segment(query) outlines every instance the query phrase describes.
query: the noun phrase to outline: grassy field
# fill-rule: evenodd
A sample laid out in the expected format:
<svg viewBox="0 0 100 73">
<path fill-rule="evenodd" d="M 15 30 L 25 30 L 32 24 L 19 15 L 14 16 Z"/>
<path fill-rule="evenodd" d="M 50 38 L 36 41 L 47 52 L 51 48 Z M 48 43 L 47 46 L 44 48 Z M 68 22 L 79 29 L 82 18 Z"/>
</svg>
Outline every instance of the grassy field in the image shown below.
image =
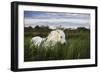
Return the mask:
<svg viewBox="0 0 100 73">
<path fill-rule="evenodd" d="M 30 41 L 32 37 L 37 36 L 46 37 L 52 30 L 47 27 L 43 27 L 41 28 L 37 27 L 33 29 L 34 28 L 28 27 L 30 28 L 24 28 L 24 60 L 25 62 L 32 61 L 40 61 L 55 60 L 62 60 L 77 59 L 86 59 L 90 58 L 90 31 L 89 29 L 81 28 L 75 29 L 73 30 L 69 29 L 65 29 L 64 32 L 66 36 L 67 42 L 67 43 L 62 45 L 59 43 L 58 43 L 53 47 L 47 47 L 45 48 L 41 46 L 43 45 L 41 45 L 38 47 L 37 47 L 33 45 L 34 46 L 30 48 Z"/>
</svg>

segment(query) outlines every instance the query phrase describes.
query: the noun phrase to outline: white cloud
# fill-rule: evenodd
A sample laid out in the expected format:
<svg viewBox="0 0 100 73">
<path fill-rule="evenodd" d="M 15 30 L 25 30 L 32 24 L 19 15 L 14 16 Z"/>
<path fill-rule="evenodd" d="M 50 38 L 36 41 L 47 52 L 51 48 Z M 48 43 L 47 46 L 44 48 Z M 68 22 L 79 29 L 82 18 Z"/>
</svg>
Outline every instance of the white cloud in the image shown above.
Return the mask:
<svg viewBox="0 0 100 73">
<path fill-rule="evenodd" d="M 85 24 L 89 24 L 91 22 L 89 20 L 85 19 L 27 19 L 27 17 L 24 21 L 25 24 L 29 24 L 40 23 L 48 22 L 48 23 L 52 22 L 55 23 L 56 22 L 58 23 L 61 22 L 59 23 L 64 22 L 68 23 L 66 22 L 71 23 L 75 23 L 82 24 L 80 23 Z"/>
</svg>

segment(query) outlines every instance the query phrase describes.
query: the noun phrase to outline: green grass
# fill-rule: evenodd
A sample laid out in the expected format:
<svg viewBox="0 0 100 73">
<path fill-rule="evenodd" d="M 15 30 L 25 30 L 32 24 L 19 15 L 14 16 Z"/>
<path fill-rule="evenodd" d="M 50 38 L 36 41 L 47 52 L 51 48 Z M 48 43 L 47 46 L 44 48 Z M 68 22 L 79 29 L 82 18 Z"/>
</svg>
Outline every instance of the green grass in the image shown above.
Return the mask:
<svg viewBox="0 0 100 73">
<path fill-rule="evenodd" d="M 90 58 L 90 31 L 88 30 L 68 30 L 64 31 L 66 36 L 67 42 L 68 43 L 63 44 L 63 45 L 59 43 L 58 43 L 53 47 L 48 47 L 44 48 L 41 44 L 39 47 L 34 46 L 34 44 L 30 49 L 30 41 L 32 37 L 32 36 L 28 36 L 30 35 L 24 37 L 24 61 L 39 61 L 54 60 L 62 60 L 77 59 L 86 59 Z M 35 33 L 34 32 L 35 32 L 36 35 L 32 35 L 35 36 L 37 35 L 36 32 L 34 31 L 31 35 Z M 46 32 L 47 35 L 49 32 Z M 27 33 L 29 32 L 25 32 L 25 34 Z M 46 34 L 44 37 L 47 36 Z M 46 33 L 44 32 L 43 32 L 44 34 Z"/>
</svg>

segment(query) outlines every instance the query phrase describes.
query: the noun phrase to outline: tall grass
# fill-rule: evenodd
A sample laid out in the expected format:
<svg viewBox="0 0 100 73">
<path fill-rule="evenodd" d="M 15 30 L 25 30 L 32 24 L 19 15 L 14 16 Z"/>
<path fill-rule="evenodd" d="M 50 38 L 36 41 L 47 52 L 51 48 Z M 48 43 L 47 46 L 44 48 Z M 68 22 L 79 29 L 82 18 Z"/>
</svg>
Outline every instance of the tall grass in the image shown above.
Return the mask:
<svg viewBox="0 0 100 73">
<path fill-rule="evenodd" d="M 34 44 L 30 49 L 30 41 L 32 37 L 33 36 L 25 36 L 24 39 L 24 61 L 42 61 L 46 60 L 44 61 L 49 60 L 62 60 L 77 59 L 85 59 L 90 58 L 90 33 L 87 29 L 87 31 L 65 31 L 65 35 L 66 35 L 67 42 L 64 44 L 57 43 L 56 45 L 52 47 L 53 46 L 47 47 L 43 47 L 42 44 L 38 47 L 37 48 Z"/>
</svg>

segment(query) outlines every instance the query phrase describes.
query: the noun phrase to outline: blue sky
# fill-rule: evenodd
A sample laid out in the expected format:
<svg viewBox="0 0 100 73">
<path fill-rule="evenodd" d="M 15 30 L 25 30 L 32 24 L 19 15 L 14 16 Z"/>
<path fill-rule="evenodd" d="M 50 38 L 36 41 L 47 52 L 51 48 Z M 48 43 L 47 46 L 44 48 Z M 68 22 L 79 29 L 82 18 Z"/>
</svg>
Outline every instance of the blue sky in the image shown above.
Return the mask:
<svg viewBox="0 0 100 73">
<path fill-rule="evenodd" d="M 25 27 L 32 26 L 33 27 L 37 25 L 41 25 L 39 26 L 43 25 L 46 26 L 44 25 L 48 26 L 46 25 L 51 26 L 55 26 L 53 27 L 57 26 L 61 26 L 60 25 L 66 28 L 82 27 L 84 27 L 89 28 L 90 26 L 90 14 L 82 13 L 74 13 L 60 12 L 49 12 L 35 11 L 24 11 L 24 19 Z"/>
</svg>

